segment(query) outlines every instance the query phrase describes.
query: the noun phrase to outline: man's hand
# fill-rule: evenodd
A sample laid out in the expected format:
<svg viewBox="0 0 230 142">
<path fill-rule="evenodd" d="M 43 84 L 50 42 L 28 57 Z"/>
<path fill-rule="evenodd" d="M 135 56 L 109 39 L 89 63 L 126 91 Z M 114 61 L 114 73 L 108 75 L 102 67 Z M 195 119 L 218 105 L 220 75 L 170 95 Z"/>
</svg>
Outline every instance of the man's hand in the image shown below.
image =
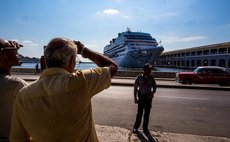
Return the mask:
<svg viewBox="0 0 230 142">
<path fill-rule="evenodd" d="M 73 41 L 77 46 L 77 54 L 81 54 L 82 48 L 85 46 L 79 41 Z"/>
<path fill-rule="evenodd" d="M 16 47 L 18 50 L 21 46 L 22 47 L 24 46 L 20 44 L 15 41 L 8 41 L 10 45 L 10 47 Z"/>
<path fill-rule="evenodd" d="M 92 50 L 85 47 L 84 46 L 80 41 L 73 41 L 77 46 L 78 51 L 77 52 L 79 55 L 80 53 L 83 58 L 87 58 L 89 59 L 95 63 L 96 63 L 97 66 L 102 67 L 109 67 L 110 69 L 111 77 L 114 76 L 118 68 L 118 67 L 115 61 L 114 61 L 108 57 L 102 54 Z"/>
<path fill-rule="evenodd" d="M 21 47 L 22 47 L 24 46 L 20 44 L 15 41 L 10 41 L 2 39 L 0 39 L 0 46 L 3 47 L 14 47 L 18 49 Z"/>
</svg>

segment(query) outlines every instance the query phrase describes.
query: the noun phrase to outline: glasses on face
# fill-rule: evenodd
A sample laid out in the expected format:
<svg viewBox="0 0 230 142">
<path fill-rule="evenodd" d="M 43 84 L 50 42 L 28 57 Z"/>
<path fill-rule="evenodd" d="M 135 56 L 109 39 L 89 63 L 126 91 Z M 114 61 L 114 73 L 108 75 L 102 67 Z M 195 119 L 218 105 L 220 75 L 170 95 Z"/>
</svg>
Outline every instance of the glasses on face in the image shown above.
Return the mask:
<svg viewBox="0 0 230 142">
<path fill-rule="evenodd" d="M 0 49 L 1 51 L 6 50 L 17 50 L 17 48 L 13 47 L 3 47 L 1 48 Z"/>
<path fill-rule="evenodd" d="M 4 48 L 0 48 L 0 52 L 5 52 L 6 53 L 18 55 L 18 49 L 14 47 L 2 47 Z"/>
</svg>

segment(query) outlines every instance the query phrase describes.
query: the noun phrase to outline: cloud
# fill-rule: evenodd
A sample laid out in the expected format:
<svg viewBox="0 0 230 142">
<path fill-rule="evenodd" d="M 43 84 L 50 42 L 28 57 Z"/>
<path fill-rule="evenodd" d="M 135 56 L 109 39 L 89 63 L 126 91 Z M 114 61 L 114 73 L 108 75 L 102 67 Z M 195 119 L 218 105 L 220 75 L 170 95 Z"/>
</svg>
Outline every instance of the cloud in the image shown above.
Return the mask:
<svg viewBox="0 0 230 142">
<path fill-rule="evenodd" d="M 157 20 L 155 19 L 160 19 L 169 17 L 173 17 L 178 15 L 178 13 L 172 12 L 167 12 L 169 13 L 164 13 L 157 15 L 153 16 L 152 19 Z"/>
<path fill-rule="evenodd" d="M 118 16 L 122 18 L 123 19 L 130 19 L 130 16 L 127 15 L 122 13 L 118 10 L 116 9 L 109 8 L 107 9 L 102 10 L 104 11 L 99 11 L 97 12 L 97 16 L 102 17 L 109 16 L 110 17 L 114 16 Z"/>
<path fill-rule="evenodd" d="M 116 2 L 117 3 L 121 3 L 125 0 L 110 0 Z"/>
<path fill-rule="evenodd" d="M 40 46 L 36 43 L 30 40 L 27 40 L 21 41 L 17 39 L 12 39 L 12 41 L 15 41 L 21 44 L 25 47 L 38 47 Z"/>
<path fill-rule="evenodd" d="M 16 18 L 14 19 L 16 23 L 22 24 L 26 24 L 26 23 L 30 22 L 30 19 L 26 17 L 19 17 L 21 18 Z"/>
<path fill-rule="evenodd" d="M 130 16 L 126 15 L 121 16 L 124 18 L 122 19 L 130 19 Z"/>
<path fill-rule="evenodd" d="M 125 0 L 108 0 L 116 3 L 121 3 Z"/>
<path fill-rule="evenodd" d="M 105 14 L 110 15 L 116 15 L 120 13 L 118 10 L 114 9 L 106 9 L 102 12 Z"/>
<path fill-rule="evenodd" d="M 94 48 L 99 46 L 96 44 L 86 44 L 86 47 L 92 48 L 93 49 Z"/>
<path fill-rule="evenodd" d="M 206 36 L 192 36 L 180 37 L 175 36 L 171 37 L 167 37 L 163 40 L 167 43 L 182 42 L 187 42 L 198 41 L 203 40 L 207 38 Z"/>
<path fill-rule="evenodd" d="M 25 46 L 23 47 L 38 47 L 40 46 L 36 43 L 30 40 L 25 40 L 23 42 L 22 40 L 22 44 Z"/>
<path fill-rule="evenodd" d="M 170 13 L 166 13 L 158 15 L 158 17 L 168 17 L 177 16 L 179 14 L 172 12 L 168 12 Z"/>
<path fill-rule="evenodd" d="M 17 39 L 12 39 L 10 40 L 15 41 L 19 43 L 21 42 Z"/>
<path fill-rule="evenodd" d="M 116 15 L 120 14 L 119 10 L 108 8 L 110 9 L 106 9 L 101 12 L 98 12 L 99 15 Z"/>
</svg>

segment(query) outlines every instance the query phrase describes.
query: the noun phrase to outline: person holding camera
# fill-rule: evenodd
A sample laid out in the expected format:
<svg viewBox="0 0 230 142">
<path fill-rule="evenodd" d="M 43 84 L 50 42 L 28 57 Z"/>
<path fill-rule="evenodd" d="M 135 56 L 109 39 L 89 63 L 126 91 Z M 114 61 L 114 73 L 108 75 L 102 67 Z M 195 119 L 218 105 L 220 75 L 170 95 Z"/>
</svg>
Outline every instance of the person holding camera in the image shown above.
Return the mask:
<svg viewBox="0 0 230 142">
<path fill-rule="evenodd" d="M 22 89 L 16 99 L 13 113 L 11 130 L 10 135 L 11 142 L 18 141 L 16 142 L 34 139 L 35 142 L 52 142 L 56 141 L 63 142 L 97 142 L 98 140 L 93 119 L 92 112 L 91 100 L 93 96 L 110 86 L 111 82 L 111 77 L 117 72 L 117 64 L 109 58 L 86 47 L 80 41 L 74 41 L 64 38 L 53 38 L 48 44 L 44 52 L 44 56 L 46 64 L 46 68 L 42 73 L 39 79 Z M 91 69 L 87 69 L 79 71 L 74 71 L 77 54 L 89 59 L 96 63 L 98 67 Z"/>
<path fill-rule="evenodd" d="M 141 123 L 143 112 L 144 112 L 143 131 L 146 135 L 150 134 L 148 127 L 150 111 L 151 111 L 152 104 L 152 100 L 156 91 L 157 88 L 155 80 L 153 75 L 151 75 L 151 70 L 153 67 L 148 63 L 146 64 L 145 64 L 143 68 L 144 72 L 143 74 L 138 75 L 136 79 L 135 78 L 134 89 L 134 102 L 138 104 L 138 108 L 136 116 L 136 120 L 133 129 L 133 133 L 136 134 L 138 133 L 138 129 Z"/>
<path fill-rule="evenodd" d="M 9 135 L 10 131 L 11 119 L 13 107 L 13 103 L 15 99 L 15 97 L 23 86 L 25 86 L 27 83 L 23 80 L 19 78 L 11 76 L 10 69 L 11 71 L 12 66 L 20 64 L 19 63 L 19 58 L 18 51 L 20 47 L 22 47 L 23 46 L 14 41 L 10 41 L 2 39 L 0 39 L 0 141 L 5 141 L 5 142 L 9 141 Z"/>
</svg>

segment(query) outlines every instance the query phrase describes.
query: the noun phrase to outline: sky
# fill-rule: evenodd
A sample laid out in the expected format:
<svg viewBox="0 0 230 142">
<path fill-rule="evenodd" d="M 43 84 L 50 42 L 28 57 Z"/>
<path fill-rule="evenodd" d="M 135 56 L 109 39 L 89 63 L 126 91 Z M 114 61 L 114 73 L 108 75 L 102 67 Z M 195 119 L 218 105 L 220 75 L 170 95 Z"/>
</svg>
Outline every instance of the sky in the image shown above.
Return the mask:
<svg viewBox="0 0 230 142">
<path fill-rule="evenodd" d="M 75 40 L 81 41 L 85 46 L 98 52 L 103 53 L 104 46 L 107 45 L 112 38 L 116 38 L 119 32 L 124 32 L 129 28 L 134 32 L 143 32 L 150 33 L 164 47 L 165 51 L 169 51 L 206 45 L 225 42 L 230 42 L 230 0 L 0 0 L 0 38 L 11 40 L 15 40 L 24 45 L 18 52 L 24 56 L 33 57 L 40 57 L 43 53 L 43 46 L 47 44 L 52 38 L 59 37 L 63 37 Z"/>
</svg>

